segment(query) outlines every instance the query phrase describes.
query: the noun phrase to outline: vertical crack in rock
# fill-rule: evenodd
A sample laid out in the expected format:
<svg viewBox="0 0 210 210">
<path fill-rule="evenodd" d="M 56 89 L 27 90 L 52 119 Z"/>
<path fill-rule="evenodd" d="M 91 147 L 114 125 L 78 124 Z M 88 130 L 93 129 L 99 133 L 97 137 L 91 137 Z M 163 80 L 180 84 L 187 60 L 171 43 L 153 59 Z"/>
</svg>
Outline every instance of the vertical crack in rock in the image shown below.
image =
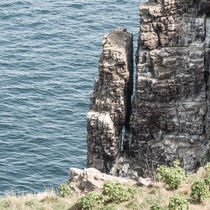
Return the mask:
<svg viewBox="0 0 210 210">
<path fill-rule="evenodd" d="M 141 20 L 136 61 L 137 68 L 135 94 L 131 105 L 133 64 L 132 53 L 132 35 L 124 30 L 116 30 L 105 36 L 102 43 L 104 48 L 100 59 L 99 72 L 99 78 L 95 83 L 94 91 L 91 97 L 92 102 L 88 114 L 87 130 L 88 154 L 88 167 L 94 167 L 103 172 L 112 172 L 121 176 L 128 176 L 132 178 L 138 178 L 138 176 L 153 176 L 157 167 L 162 164 L 170 165 L 177 158 L 181 160 L 187 171 L 193 171 L 210 160 L 210 42 L 210 2 L 206 0 L 150 0 L 146 3 L 142 3 L 140 7 Z M 122 137 L 122 130 L 125 125 L 125 135 L 123 145 L 123 152 L 120 152 Z"/>
<path fill-rule="evenodd" d="M 205 24 L 205 58 L 204 62 L 205 70 L 206 91 L 207 110 L 206 119 L 205 117 L 206 123 L 206 127 L 205 131 L 207 134 L 207 138 L 208 140 L 206 146 L 205 144 L 203 149 L 206 154 L 204 157 L 204 162 L 209 162 L 210 160 L 210 152 L 208 148 L 210 147 L 210 88 L 209 90 L 210 84 L 210 2 L 206 2 L 208 3 L 208 13 L 206 14 L 205 15 L 205 20 L 204 18 Z M 205 10 L 207 7 L 204 7 Z M 205 149 L 206 148 L 208 149 Z"/>
<path fill-rule="evenodd" d="M 208 1 L 201 1 L 183 0 L 150 0 L 146 3 L 142 3 L 140 7 L 141 19 L 136 63 L 137 65 L 137 78 L 134 98 L 132 104 L 132 113 L 130 119 L 130 124 L 125 133 L 125 155 L 120 159 L 118 169 L 119 175 L 128 176 L 153 176 L 156 167 L 162 164 L 171 164 L 173 160 L 179 158 L 185 166 L 187 171 L 193 171 L 209 160 L 210 120 L 209 71 L 210 49 L 210 25 L 209 14 L 204 14 L 210 12 Z M 207 6 L 203 5 L 207 2 Z"/>
<path fill-rule="evenodd" d="M 121 148 L 122 130 L 124 126 L 128 127 L 131 110 L 131 99 L 133 84 L 133 35 L 125 30 L 127 29 L 117 29 L 105 36 L 102 42 L 103 50 L 100 58 L 99 69 L 99 74 L 98 78 L 95 82 L 94 90 L 91 96 L 91 103 L 87 117 L 87 141 L 88 147 L 87 162 L 87 166 L 96 168 L 101 171 L 108 173 L 116 162 L 116 161 L 120 154 Z"/>
</svg>

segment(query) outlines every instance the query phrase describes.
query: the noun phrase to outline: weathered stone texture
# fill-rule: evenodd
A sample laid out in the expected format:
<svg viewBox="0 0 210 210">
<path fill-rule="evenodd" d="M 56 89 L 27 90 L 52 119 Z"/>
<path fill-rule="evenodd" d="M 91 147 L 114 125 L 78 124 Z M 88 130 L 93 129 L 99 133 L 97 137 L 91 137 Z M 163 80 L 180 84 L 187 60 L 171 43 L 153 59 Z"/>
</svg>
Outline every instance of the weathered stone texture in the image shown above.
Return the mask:
<svg viewBox="0 0 210 210">
<path fill-rule="evenodd" d="M 107 35 L 104 36 L 102 43 L 103 47 L 103 51 L 100 58 L 99 71 L 99 77 L 95 83 L 94 90 L 91 96 L 91 104 L 88 112 L 87 121 L 87 141 L 88 145 L 87 166 L 96 168 L 103 172 L 109 172 L 118 157 L 120 153 L 122 133 L 123 126 L 128 122 L 131 110 L 131 103 L 133 67 L 133 38 L 132 34 L 127 32 L 126 29 L 119 29 L 113 31 Z"/>
<path fill-rule="evenodd" d="M 151 0 L 141 4 L 140 9 L 141 19 L 137 53 L 136 54 L 136 82 L 135 93 L 131 108 L 130 101 L 132 90 L 132 35 L 124 31 L 113 31 L 103 41 L 104 47 L 99 66 L 99 79 L 95 85 L 95 90 L 92 95 L 92 104 L 88 113 L 88 166 L 96 168 L 104 172 L 112 172 L 121 176 L 127 176 L 138 179 L 138 176 L 153 176 L 156 168 L 163 163 L 169 165 L 177 158 L 181 160 L 187 171 L 193 171 L 210 160 L 210 51 L 210 9 L 208 0 Z M 121 132 L 125 124 L 125 135 L 123 145 L 123 151 L 121 151 Z"/>
<path fill-rule="evenodd" d="M 206 81 L 207 85 L 206 89 L 207 97 L 207 103 L 208 107 L 206 119 L 206 128 L 207 138 L 209 142 L 210 140 L 210 17 L 208 17 L 207 19 L 206 17 L 205 28 L 205 32 L 206 36 L 205 37 L 205 67 Z M 210 162 L 210 149 L 209 149 L 207 157 L 207 161 Z M 210 13 L 210 9 L 209 7 L 209 11 Z"/>
<path fill-rule="evenodd" d="M 133 180 L 123 178 L 105 174 L 106 173 L 102 173 L 98 170 L 94 168 L 88 168 L 83 170 L 75 168 L 71 168 L 70 171 L 70 178 L 69 183 L 72 189 L 77 192 L 80 193 L 84 193 L 92 191 L 101 191 L 105 182 L 119 182 L 129 186 L 131 186 L 138 183 Z M 143 185 L 152 185 L 153 183 L 149 180 L 141 178 L 140 178 L 142 186 Z"/>
<path fill-rule="evenodd" d="M 178 158 L 182 160 L 186 167 L 187 171 L 193 171 L 202 164 L 206 162 L 209 157 L 209 107 L 209 87 L 208 83 L 209 79 L 209 30 L 207 36 L 207 31 L 210 27 L 210 20 L 208 15 L 198 12 L 198 2 L 194 1 L 175 0 L 171 1 L 164 0 L 157 0 L 141 4 L 141 25 L 138 50 L 136 55 L 137 59 L 137 77 L 135 94 L 132 106 L 132 112 L 129 129 L 126 130 L 124 146 L 124 150 L 126 154 L 125 162 L 129 162 L 129 170 L 136 171 L 141 175 L 152 175 L 155 168 L 161 164 L 170 164 L 174 159 Z M 122 163 L 119 169 L 119 173 L 122 173 Z"/>
</svg>

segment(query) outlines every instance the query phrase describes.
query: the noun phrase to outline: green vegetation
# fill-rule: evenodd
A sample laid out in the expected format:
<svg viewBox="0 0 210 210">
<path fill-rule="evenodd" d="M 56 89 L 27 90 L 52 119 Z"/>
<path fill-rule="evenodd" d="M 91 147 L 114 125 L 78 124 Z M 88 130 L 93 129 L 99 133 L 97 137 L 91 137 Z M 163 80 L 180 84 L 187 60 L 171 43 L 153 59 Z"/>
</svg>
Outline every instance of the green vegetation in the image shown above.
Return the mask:
<svg viewBox="0 0 210 210">
<path fill-rule="evenodd" d="M 150 209 L 151 210 L 164 210 L 164 208 L 159 204 L 155 204 L 151 206 Z"/>
<path fill-rule="evenodd" d="M 115 203 L 118 204 L 123 202 L 128 201 L 132 199 L 136 193 L 136 189 L 133 187 L 127 187 L 120 183 L 106 182 L 105 184 L 104 182 L 102 193 L 92 192 L 86 194 L 86 195 L 79 199 L 78 203 L 77 204 L 79 209 L 84 210 L 90 210 L 96 208 L 96 207 L 102 209 L 106 207 L 104 205 L 111 203 Z"/>
<path fill-rule="evenodd" d="M 208 163 L 204 168 L 206 171 L 206 175 L 204 176 L 204 180 L 207 186 L 208 184 L 209 187 L 209 191 L 210 189 L 210 163 Z"/>
<path fill-rule="evenodd" d="M 174 190 L 178 188 L 178 186 L 180 186 L 183 180 L 186 178 L 184 169 L 180 167 L 180 162 L 181 161 L 177 160 L 173 162 L 173 167 L 161 166 L 157 169 L 158 175 L 157 173 L 157 178 L 162 181 L 169 186 L 171 190 Z"/>
<path fill-rule="evenodd" d="M 208 199 L 209 193 L 209 188 L 205 181 L 203 180 L 198 180 L 194 182 L 191 188 L 191 192 L 192 191 L 190 195 L 193 200 L 198 203 L 199 203 L 203 202 L 207 197 Z"/>
<path fill-rule="evenodd" d="M 209 182 L 210 178 L 209 174 L 210 170 L 209 164 L 205 167 L 200 169 L 197 173 L 186 177 L 177 160 L 171 168 L 167 167 L 161 170 L 161 177 L 168 177 L 160 179 L 164 182 L 154 183 L 155 187 L 135 186 L 126 186 L 121 183 L 116 183 L 108 182 L 104 183 L 103 188 L 100 192 L 90 192 L 86 194 L 78 194 L 72 190 L 68 184 L 69 183 L 63 184 L 59 187 L 59 192 L 58 196 L 54 191 L 49 191 L 36 194 L 29 194 L 16 196 L 12 195 L 8 195 L 4 197 L 0 197 L 0 210 L 130 210 L 188 210 L 210 210 Z M 181 184 L 173 184 L 176 183 L 180 183 L 177 177 L 177 170 L 181 172 Z M 171 188 L 169 189 L 165 188 L 165 183 Z M 176 175 L 167 175 L 167 173 L 171 174 L 173 171 Z M 165 180 L 172 180 L 171 182 Z"/>
<path fill-rule="evenodd" d="M 107 202 L 122 203 L 120 202 L 128 201 L 132 199 L 136 193 L 136 189 L 133 187 L 127 187 L 120 183 L 118 183 L 106 182 L 103 187 L 103 189 L 102 194 L 107 197 Z"/>
<path fill-rule="evenodd" d="M 204 180 L 207 186 L 208 185 L 210 189 L 210 173 L 206 175 L 204 179 Z"/>
<path fill-rule="evenodd" d="M 169 202 L 168 209 L 171 210 L 188 210 L 189 208 L 189 203 L 186 199 L 181 196 L 177 194 L 173 195 L 173 196 L 169 198 Z"/>
<path fill-rule="evenodd" d="M 73 195 L 73 192 L 69 184 L 67 183 L 63 184 L 62 184 L 59 186 L 60 194 L 62 197 L 71 196 Z"/>
<path fill-rule="evenodd" d="M 128 203 L 126 206 L 127 209 L 137 210 L 141 208 L 140 207 L 138 203 L 136 202 L 130 202 L 132 203 Z"/>
<path fill-rule="evenodd" d="M 203 168 L 208 172 L 210 172 L 210 163 L 209 163 Z"/>
<path fill-rule="evenodd" d="M 86 195 L 79 199 L 78 204 L 78 208 L 82 210 L 89 210 L 93 209 L 97 207 L 98 208 L 102 208 L 105 202 L 105 198 L 102 194 L 95 192 L 90 192 L 86 194 Z"/>
</svg>

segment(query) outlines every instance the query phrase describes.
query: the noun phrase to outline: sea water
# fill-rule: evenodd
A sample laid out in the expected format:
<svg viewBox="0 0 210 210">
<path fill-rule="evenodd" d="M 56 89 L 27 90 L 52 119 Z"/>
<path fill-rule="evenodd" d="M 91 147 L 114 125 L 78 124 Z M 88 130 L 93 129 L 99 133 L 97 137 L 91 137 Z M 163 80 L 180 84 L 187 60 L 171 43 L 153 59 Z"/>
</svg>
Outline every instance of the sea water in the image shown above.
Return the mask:
<svg viewBox="0 0 210 210">
<path fill-rule="evenodd" d="M 103 35 L 116 28 L 123 27 L 134 34 L 134 43 L 136 47 L 139 28 L 139 8 L 140 0 L 10 0 L 0 0 L 0 7 L 0 195 L 10 192 L 38 192 L 50 188 L 54 188 L 67 181 L 70 167 L 84 168 L 86 164 L 86 119 L 89 103 L 90 94 L 93 88 L 94 80 L 98 73 L 98 61 L 102 49 L 101 44 Z"/>
</svg>

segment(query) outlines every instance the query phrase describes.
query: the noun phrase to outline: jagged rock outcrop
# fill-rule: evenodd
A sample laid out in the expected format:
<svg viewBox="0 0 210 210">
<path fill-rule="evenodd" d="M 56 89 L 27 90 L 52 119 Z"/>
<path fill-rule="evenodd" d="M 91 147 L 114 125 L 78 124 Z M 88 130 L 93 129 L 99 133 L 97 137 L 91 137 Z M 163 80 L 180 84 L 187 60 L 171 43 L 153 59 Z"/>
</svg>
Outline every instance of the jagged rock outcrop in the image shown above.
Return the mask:
<svg viewBox="0 0 210 210">
<path fill-rule="evenodd" d="M 69 183 L 72 189 L 77 192 L 80 193 L 85 193 L 91 191 L 98 191 L 102 190 L 104 182 L 119 182 L 127 185 L 131 186 L 138 183 L 133 180 L 115 176 L 104 174 L 106 173 L 102 173 L 98 170 L 94 168 L 88 168 L 83 170 L 75 168 L 71 168 L 70 171 L 70 178 Z M 144 184 L 142 185 L 151 184 L 151 180 L 147 180 L 142 178 L 140 182 Z"/>
<path fill-rule="evenodd" d="M 88 166 L 95 167 L 104 172 L 114 172 L 119 175 L 135 178 L 139 176 L 153 176 L 155 169 L 162 164 L 170 165 L 177 158 L 181 160 L 187 171 L 193 171 L 210 160 L 210 92 L 209 88 L 210 58 L 210 13 L 208 0 L 151 0 L 141 4 L 140 9 L 141 20 L 136 61 L 137 69 L 135 93 L 132 103 L 132 110 L 130 106 L 130 99 L 132 83 L 132 58 L 132 53 L 127 50 L 123 57 L 124 63 L 130 63 L 130 65 L 124 65 L 123 69 L 127 72 L 126 77 L 118 76 L 120 65 L 115 63 L 118 59 L 119 53 L 112 53 L 113 48 L 106 44 L 100 60 L 99 73 L 99 80 L 96 84 L 96 89 L 93 94 L 93 102 L 88 113 Z M 125 39 L 120 36 L 115 36 L 116 40 L 126 46 L 131 46 L 131 38 Z M 125 135 L 123 145 L 123 151 L 120 150 L 121 132 L 125 124 Z M 106 37 L 104 43 L 111 43 L 115 52 L 123 48 L 116 45 Z M 112 76 L 104 75 L 110 67 L 105 66 L 110 60 L 116 67 L 108 71 Z M 119 94 L 109 94 L 116 89 Z M 112 56 L 107 57 L 107 48 Z M 123 47 L 128 50 L 132 47 Z M 116 33 L 112 32 L 108 37 Z M 132 37 L 130 34 L 125 36 Z M 118 79 L 113 76 L 117 75 Z"/>
<path fill-rule="evenodd" d="M 88 167 L 93 167 L 98 169 L 103 172 L 109 172 L 112 167 L 115 163 L 120 153 L 122 136 L 122 129 L 128 122 L 131 110 L 131 98 L 132 90 L 133 58 L 133 35 L 125 30 L 127 29 L 117 29 L 105 36 L 102 42 L 103 50 L 100 58 L 99 71 L 99 77 L 95 83 L 94 90 L 91 96 L 91 104 L 88 112 L 87 121 L 87 138 L 88 148 L 87 163 Z"/>
<path fill-rule="evenodd" d="M 137 77 L 134 100 L 132 106 L 132 113 L 130 121 L 130 128 L 126 130 L 124 146 L 124 150 L 127 156 L 125 159 L 130 164 L 130 168 L 142 175 L 148 176 L 152 176 L 155 168 L 161 164 L 171 164 L 173 160 L 177 158 L 181 160 L 185 166 L 187 171 L 191 171 L 195 170 L 209 160 L 209 132 L 210 134 L 209 121 L 210 110 L 209 103 L 209 56 L 210 18 L 205 9 L 200 9 L 197 1 L 187 0 L 180 0 L 168 1 L 154 0 L 146 3 L 142 3 L 140 7 L 141 19 L 141 26 L 137 52 L 136 56 L 137 72 Z"/>
</svg>

